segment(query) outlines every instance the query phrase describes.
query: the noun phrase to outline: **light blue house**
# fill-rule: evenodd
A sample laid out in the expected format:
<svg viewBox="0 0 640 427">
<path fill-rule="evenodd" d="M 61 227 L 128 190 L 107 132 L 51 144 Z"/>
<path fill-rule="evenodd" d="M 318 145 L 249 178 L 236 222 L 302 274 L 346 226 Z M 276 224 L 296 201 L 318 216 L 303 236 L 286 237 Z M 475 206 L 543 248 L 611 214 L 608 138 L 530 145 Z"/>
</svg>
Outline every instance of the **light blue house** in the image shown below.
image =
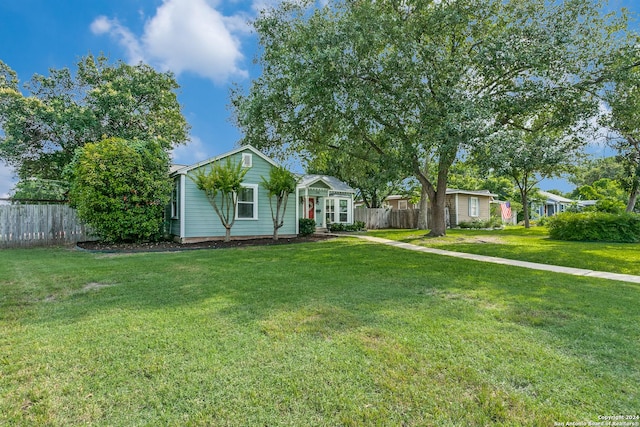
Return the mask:
<svg viewBox="0 0 640 427">
<path fill-rule="evenodd" d="M 263 176 L 268 179 L 271 168 L 278 167 L 277 163 L 253 147 L 247 145 L 221 155 L 189 166 L 174 165 L 170 171 L 174 182 L 170 206 L 167 211 L 169 218 L 169 232 L 177 240 L 184 243 L 222 239 L 225 234 L 225 229 L 203 191 L 199 190 L 192 179 L 200 168 L 207 171 L 211 163 L 229 158 L 235 164 L 241 163 L 243 167 L 248 169 L 243 182 L 243 190 L 238 196 L 238 205 L 236 211 L 236 220 L 231 230 L 231 238 L 250 238 L 271 236 L 273 232 L 273 222 L 267 193 L 261 184 Z M 279 237 L 297 236 L 299 229 L 298 218 L 314 218 L 319 229 L 325 228 L 331 223 L 338 222 L 348 224 L 353 223 L 353 202 L 355 191 L 345 183 L 333 177 L 318 175 L 306 175 L 299 178 L 295 194 L 289 196 L 283 227 L 279 231 Z"/>
</svg>

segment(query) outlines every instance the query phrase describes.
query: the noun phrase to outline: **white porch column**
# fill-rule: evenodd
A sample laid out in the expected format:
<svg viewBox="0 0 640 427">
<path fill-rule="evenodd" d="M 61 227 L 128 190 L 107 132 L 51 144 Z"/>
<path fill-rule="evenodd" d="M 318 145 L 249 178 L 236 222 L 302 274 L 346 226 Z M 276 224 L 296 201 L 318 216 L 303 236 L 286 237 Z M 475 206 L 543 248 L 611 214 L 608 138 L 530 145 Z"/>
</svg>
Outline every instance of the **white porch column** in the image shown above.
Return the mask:
<svg viewBox="0 0 640 427">
<path fill-rule="evenodd" d="M 299 212 L 299 204 L 300 206 L 299 199 L 299 188 L 300 187 L 296 186 L 295 199 L 295 213 L 296 211 L 295 220 L 295 227 L 296 235 L 299 234 L 299 217 L 300 219 Z"/>
<path fill-rule="evenodd" d="M 307 219 L 309 218 L 308 215 L 309 195 L 308 194 L 308 187 L 305 187 L 305 194 L 304 213 L 304 218 Z"/>
</svg>

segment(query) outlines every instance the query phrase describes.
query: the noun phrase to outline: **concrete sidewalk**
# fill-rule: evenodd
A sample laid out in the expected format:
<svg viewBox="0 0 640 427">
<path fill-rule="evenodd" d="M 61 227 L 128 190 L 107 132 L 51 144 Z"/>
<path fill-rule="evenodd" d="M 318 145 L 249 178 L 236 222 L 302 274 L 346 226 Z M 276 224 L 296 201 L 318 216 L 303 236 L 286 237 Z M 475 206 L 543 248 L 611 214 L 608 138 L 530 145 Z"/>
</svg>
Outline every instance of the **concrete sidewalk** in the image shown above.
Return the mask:
<svg viewBox="0 0 640 427">
<path fill-rule="evenodd" d="M 640 283 L 640 276 L 614 273 L 567 267 L 514 260 L 496 257 L 456 252 L 424 247 L 412 244 L 395 241 L 371 236 L 357 235 L 352 236 L 365 240 L 414 251 L 454 257 L 472 260 L 520 267 L 573 275 L 600 278 L 625 282 Z"/>
</svg>

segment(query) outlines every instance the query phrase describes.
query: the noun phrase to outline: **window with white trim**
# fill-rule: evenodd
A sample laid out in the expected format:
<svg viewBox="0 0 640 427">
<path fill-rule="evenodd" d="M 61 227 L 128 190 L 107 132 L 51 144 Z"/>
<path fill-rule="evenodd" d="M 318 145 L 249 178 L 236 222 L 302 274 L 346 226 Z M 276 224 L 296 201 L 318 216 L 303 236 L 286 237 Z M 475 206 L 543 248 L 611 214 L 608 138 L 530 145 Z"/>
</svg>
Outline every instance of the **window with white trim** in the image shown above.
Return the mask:
<svg viewBox="0 0 640 427">
<path fill-rule="evenodd" d="M 348 221 L 348 201 L 345 199 L 340 199 L 339 202 L 339 222 L 343 223 L 347 223 Z"/>
<path fill-rule="evenodd" d="M 257 204 L 258 198 L 258 185 L 244 185 L 242 189 L 238 193 L 236 216 L 237 219 L 258 219 L 258 208 Z"/>
<path fill-rule="evenodd" d="M 331 198 L 327 198 L 325 202 L 325 206 L 326 224 L 330 224 L 335 222 L 335 200 Z"/>
<path fill-rule="evenodd" d="M 247 168 L 251 168 L 252 166 L 252 154 L 250 153 L 243 153 L 242 156 L 242 167 Z"/>
<path fill-rule="evenodd" d="M 407 200 L 399 200 L 398 203 L 398 210 L 405 210 L 409 207 L 408 206 Z"/>
<path fill-rule="evenodd" d="M 478 217 L 479 215 L 479 201 L 478 197 L 469 197 L 469 216 L 472 217 Z"/>
<path fill-rule="evenodd" d="M 173 182 L 175 183 L 174 184 L 173 189 L 171 195 L 171 218 L 176 220 L 179 216 L 179 194 L 180 180 L 178 179 Z"/>
</svg>

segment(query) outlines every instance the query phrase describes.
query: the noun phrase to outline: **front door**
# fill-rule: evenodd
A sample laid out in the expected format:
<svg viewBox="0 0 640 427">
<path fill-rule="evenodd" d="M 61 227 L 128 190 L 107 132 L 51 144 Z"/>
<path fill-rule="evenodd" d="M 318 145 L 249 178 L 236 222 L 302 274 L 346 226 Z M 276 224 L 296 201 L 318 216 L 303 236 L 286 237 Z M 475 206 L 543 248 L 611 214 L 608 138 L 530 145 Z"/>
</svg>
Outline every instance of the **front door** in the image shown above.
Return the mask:
<svg viewBox="0 0 640 427">
<path fill-rule="evenodd" d="M 315 198 L 310 197 L 309 199 L 308 197 L 308 207 L 307 205 L 308 213 L 308 218 L 311 219 L 315 219 Z"/>
</svg>

